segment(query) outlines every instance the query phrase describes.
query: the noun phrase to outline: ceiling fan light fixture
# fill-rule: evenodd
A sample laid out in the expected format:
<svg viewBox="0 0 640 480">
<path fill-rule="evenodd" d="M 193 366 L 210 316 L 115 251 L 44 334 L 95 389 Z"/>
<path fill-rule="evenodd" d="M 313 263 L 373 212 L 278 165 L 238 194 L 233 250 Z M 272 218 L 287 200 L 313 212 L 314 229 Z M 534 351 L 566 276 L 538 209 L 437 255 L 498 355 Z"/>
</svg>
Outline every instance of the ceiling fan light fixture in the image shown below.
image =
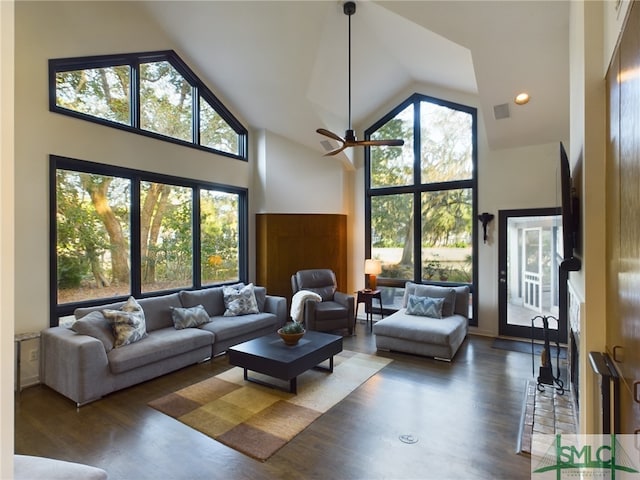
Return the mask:
<svg viewBox="0 0 640 480">
<path fill-rule="evenodd" d="M 343 138 L 336 134 L 323 128 L 316 129 L 316 132 L 341 143 L 339 147 L 325 154 L 325 156 L 335 155 L 341 152 L 346 148 L 354 146 L 400 146 L 404 145 L 404 140 L 400 139 L 380 140 L 362 140 L 358 141 L 355 135 L 355 132 L 352 127 L 351 116 L 351 17 L 356 11 L 356 3 L 353 1 L 346 1 L 343 5 L 343 12 L 348 18 L 348 127 Z"/>
</svg>

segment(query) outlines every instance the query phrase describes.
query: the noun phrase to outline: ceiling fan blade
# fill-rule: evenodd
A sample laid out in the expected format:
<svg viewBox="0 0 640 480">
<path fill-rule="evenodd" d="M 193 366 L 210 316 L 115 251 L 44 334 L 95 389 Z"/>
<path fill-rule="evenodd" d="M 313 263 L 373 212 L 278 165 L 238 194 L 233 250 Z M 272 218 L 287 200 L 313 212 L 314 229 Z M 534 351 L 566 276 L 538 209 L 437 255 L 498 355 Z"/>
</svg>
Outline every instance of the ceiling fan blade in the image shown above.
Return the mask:
<svg viewBox="0 0 640 480">
<path fill-rule="evenodd" d="M 357 144 L 363 146 L 404 146 L 404 140 L 400 139 L 383 139 L 381 140 L 365 140 L 357 141 Z"/>
<path fill-rule="evenodd" d="M 342 143 L 344 143 L 344 139 L 336 134 L 328 130 L 321 128 L 320 128 L 315 131 L 318 133 L 328 137 Z"/>
<path fill-rule="evenodd" d="M 324 154 L 323 156 L 332 156 L 337 154 L 341 152 L 346 149 L 349 145 L 348 146 L 345 142 L 344 144 L 336 149 L 333 150 Z"/>
</svg>

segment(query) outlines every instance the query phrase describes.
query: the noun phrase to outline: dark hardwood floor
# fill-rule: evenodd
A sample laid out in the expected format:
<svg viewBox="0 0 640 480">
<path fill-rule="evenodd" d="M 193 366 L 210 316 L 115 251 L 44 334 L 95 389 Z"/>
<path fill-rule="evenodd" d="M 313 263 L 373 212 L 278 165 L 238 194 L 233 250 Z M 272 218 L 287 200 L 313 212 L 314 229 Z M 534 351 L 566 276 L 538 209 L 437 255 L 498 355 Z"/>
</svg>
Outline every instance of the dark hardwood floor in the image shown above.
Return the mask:
<svg viewBox="0 0 640 480">
<path fill-rule="evenodd" d="M 77 410 L 74 403 L 46 387 L 38 385 L 25 389 L 16 404 L 15 447 L 17 453 L 49 457 L 94 465 L 106 469 L 111 480 L 172 479 L 310 479 L 530 479 L 530 457 L 515 453 L 526 379 L 531 378 L 531 357 L 523 353 L 494 349 L 490 338 L 469 336 L 451 364 L 421 357 L 397 353 L 377 352 L 395 360 L 307 428 L 266 462 L 262 463 L 231 449 L 147 406 L 147 402 L 180 388 L 217 374 L 229 367 L 225 355 L 110 395 Z M 344 338 L 344 349 L 376 354 L 373 336 L 359 322 L 356 336 Z M 399 440 L 402 435 L 414 436 L 418 443 L 408 444 Z"/>
</svg>

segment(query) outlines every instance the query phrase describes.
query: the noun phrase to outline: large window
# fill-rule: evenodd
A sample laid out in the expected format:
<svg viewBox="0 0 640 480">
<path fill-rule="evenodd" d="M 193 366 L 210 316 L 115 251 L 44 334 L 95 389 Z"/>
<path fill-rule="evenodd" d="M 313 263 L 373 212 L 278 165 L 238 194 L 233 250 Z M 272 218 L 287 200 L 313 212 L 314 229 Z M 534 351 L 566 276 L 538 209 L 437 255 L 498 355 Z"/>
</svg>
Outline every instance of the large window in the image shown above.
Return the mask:
<svg viewBox="0 0 640 480">
<path fill-rule="evenodd" d="M 56 112 L 180 144 L 211 151 L 243 160 L 247 160 L 247 131 L 204 84 L 173 51 L 156 52 L 49 60 L 50 110 Z"/>
<path fill-rule="evenodd" d="M 364 133 L 370 139 L 401 138 L 406 142 L 403 147 L 369 147 L 365 152 L 366 167 L 367 257 L 381 260 L 383 272 L 378 277 L 385 308 L 396 309 L 401 305 L 404 283 L 408 281 L 446 285 L 469 284 L 473 288 L 476 276 L 474 248 L 476 241 L 476 168 L 477 164 L 476 109 L 426 96 L 415 94 L 396 108 Z"/>
<path fill-rule="evenodd" d="M 246 189 L 235 188 L 59 157 L 51 155 L 51 245 L 52 326 L 58 323 L 58 318 L 71 314 L 77 306 L 105 303 L 105 299 L 116 301 L 131 295 L 138 297 L 179 290 L 246 280 L 247 274 L 247 194 Z"/>
</svg>

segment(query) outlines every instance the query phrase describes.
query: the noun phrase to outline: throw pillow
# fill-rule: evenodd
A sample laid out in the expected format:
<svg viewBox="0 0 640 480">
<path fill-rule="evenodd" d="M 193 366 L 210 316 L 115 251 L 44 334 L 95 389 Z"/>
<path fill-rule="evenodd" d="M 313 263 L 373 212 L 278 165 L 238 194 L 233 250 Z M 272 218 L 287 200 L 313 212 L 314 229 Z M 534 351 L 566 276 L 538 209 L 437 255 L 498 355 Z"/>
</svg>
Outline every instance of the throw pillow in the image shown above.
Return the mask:
<svg viewBox="0 0 640 480">
<path fill-rule="evenodd" d="M 454 310 L 456 297 L 456 293 L 453 288 L 433 285 L 416 285 L 415 289 L 412 293 L 418 296 L 436 298 L 443 298 L 444 300 L 442 312 L 442 317 L 447 317 L 454 314 Z"/>
<path fill-rule="evenodd" d="M 223 315 L 226 316 L 235 316 L 259 313 L 257 302 L 254 292 L 254 287 L 253 282 L 245 286 L 241 285 L 225 286 L 223 288 L 223 296 L 226 309 Z"/>
<path fill-rule="evenodd" d="M 115 338 L 114 348 L 117 348 L 137 342 L 147 335 L 144 311 L 134 297 L 130 297 L 120 310 L 116 310 L 106 309 L 101 311 L 112 327 Z"/>
<path fill-rule="evenodd" d="M 114 348 L 114 337 L 112 329 L 109 323 L 105 318 L 102 312 L 97 310 L 89 313 L 72 324 L 70 328 L 76 333 L 90 336 L 96 338 L 102 342 L 107 353 Z"/>
<path fill-rule="evenodd" d="M 424 297 L 413 295 L 409 295 L 406 309 L 406 313 L 410 315 L 423 316 L 433 318 L 443 318 L 442 311 L 444 302 L 444 298 L 438 298 Z"/>
<path fill-rule="evenodd" d="M 197 306 L 187 308 L 175 307 L 171 307 L 171 314 L 175 329 L 180 329 L 197 327 L 211 321 L 211 319 L 203 305 L 195 305 Z"/>
</svg>

